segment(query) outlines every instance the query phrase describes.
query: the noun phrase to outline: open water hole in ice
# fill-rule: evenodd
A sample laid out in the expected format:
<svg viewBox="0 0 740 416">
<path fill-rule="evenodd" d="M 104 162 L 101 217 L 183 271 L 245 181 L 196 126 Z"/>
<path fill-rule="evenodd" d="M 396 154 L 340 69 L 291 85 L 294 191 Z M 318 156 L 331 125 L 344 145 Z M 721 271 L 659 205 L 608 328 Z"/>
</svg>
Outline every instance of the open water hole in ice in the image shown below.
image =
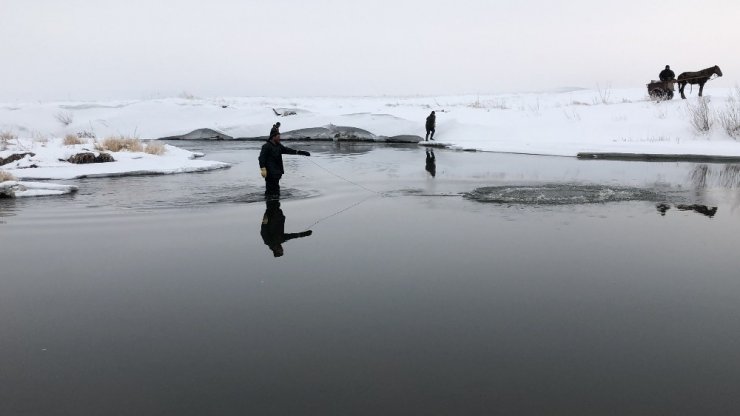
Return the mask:
<svg viewBox="0 0 740 416">
<path fill-rule="evenodd" d="M 80 192 L 70 197 L 0 201 L 0 415 L 291 414 L 732 414 L 740 410 L 740 285 L 737 250 L 740 221 L 737 165 L 582 161 L 576 159 L 435 150 L 435 178 L 429 174 L 425 150 L 412 146 L 299 143 L 287 145 L 312 152 L 311 159 L 286 155 L 285 199 L 267 209 L 256 162 L 259 143 L 177 143 L 207 153 L 205 157 L 235 163 L 231 169 L 199 174 L 79 180 Z M 269 246 L 286 238 L 279 258 Z"/>
</svg>

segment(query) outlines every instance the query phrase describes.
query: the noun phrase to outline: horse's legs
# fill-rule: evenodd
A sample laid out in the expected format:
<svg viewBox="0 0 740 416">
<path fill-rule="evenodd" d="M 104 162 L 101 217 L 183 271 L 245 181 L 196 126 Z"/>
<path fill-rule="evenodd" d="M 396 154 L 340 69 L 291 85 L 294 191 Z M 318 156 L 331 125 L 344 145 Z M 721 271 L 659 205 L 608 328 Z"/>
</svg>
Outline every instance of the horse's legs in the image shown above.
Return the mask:
<svg viewBox="0 0 740 416">
<path fill-rule="evenodd" d="M 684 89 L 686 85 L 686 82 L 683 82 L 683 81 L 679 83 L 679 90 L 682 99 L 686 99 L 685 95 L 684 94 Z"/>
<path fill-rule="evenodd" d="M 703 82 L 701 82 L 699 83 L 700 87 L 699 94 L 698 93 L 699 97 L 702 97 L 703 89 L 705 83 Z"/>
</svg>

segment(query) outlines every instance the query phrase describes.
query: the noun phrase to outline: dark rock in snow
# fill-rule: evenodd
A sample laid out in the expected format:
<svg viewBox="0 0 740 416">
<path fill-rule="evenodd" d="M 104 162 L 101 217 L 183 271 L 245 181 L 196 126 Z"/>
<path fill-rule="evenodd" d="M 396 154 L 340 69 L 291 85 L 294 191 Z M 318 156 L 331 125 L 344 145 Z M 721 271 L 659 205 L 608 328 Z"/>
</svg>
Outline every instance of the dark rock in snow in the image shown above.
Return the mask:
<svg viewBox="0 0 740 416">
<path fill-rule="evenodd" d="M 100 163 L 115 162 L 115 160 L 112 156 L 111 154 L 102 152 L 95 158 L 95 163 Z"/>
<path fill-rule="evenodd" d="M 24 158 L 28 155 L 32 156 L 31 157 L 35 156 L 35 154 L 30 152 L 25 152 L 27 153 L 22 153 L 12 154 L 9 156 L 5 158 L 0 157 L 0 166 L 20 160 Z"/>
<path fill-rule="evenodd" d="M 67 161 L 74 164 L 81 164 L 100 163 L 115 162 L 114 158 L 108 153 L 101 153 L 97 156 L 91 152 L 86 152 L 84 153 L 79 153 L 72 156 Z"/>
</svg>

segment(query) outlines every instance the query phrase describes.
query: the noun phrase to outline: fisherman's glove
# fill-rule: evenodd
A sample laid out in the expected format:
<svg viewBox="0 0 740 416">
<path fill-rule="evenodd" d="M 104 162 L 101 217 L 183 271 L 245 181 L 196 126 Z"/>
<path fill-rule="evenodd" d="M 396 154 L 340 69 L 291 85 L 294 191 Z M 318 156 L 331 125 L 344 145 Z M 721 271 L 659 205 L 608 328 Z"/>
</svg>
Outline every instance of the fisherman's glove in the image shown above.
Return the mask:
<svg viewBox="0 0 740 416">
<path fill-rule="evenodd" d="M 299 155 L 306 156 L 310 156 L 310 153 L 306 151 L 298 151 L 297 154 Z"/>
<path fill-rule="evenodd" d="M 266 168 L 262 168 L 260 169 L 260 173 L 262 177 L 262 178 L 266 178 L 267 174 L 267 172 Z"/>
</svg>

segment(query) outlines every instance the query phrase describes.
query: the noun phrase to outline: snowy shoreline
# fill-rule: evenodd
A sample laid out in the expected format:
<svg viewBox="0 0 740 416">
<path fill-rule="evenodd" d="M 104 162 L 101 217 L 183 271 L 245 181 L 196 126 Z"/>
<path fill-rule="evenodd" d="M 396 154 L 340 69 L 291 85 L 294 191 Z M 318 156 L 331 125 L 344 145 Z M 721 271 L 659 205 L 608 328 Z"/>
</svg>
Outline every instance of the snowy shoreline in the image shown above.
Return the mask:
<svg viewBox="0 0 740 416">
<path fill-rule="evenodd" d="M 740 156 L 740 142 L 730 136 L 716 121 L 707 132 L 696 132 L 690 121 L 690 109 L 700 103 L 695 91 L 687 100 L 651 101 L 644 88 L 627 89 L 584 89 L 546 93 L 450 96 L 446 97 L 328 97 L 282 98 L 255 97 L 239 98 L 176 98 L 124 101 L 88 102 L 0 103 L 0 132 L 10 132 L 31 141 L 73 133 L 89 133 L 99 137 L 132 135 L 146 139 L 164 138 L 226 140 L 263 138 L 276 121 L 281 121 L 285 141 L 310 139 L 387 142 L 394 137 L 403 137 L 403 142 L 415 142 L 425 136 L 424 121 L 431 110 L 437 113 L 436 144 L 454 149 L 574 157 L 581 153 L 612 153 L 662 155 Z M 728 100 L 739 94 L 736 88 L 713 88 L 710 82 L 704 92 L 711 114 L 715 114 L 727 107 Z"/>
<path fill-rule="evenodd" d="M 0 198 L 12 198 L 34 196 L 52 196 L 77 192 L 77 187 L 68 185 L 59 185 L 46 182 L 28 182 L 33 181 L 64 180 L 86 178 L 143 175 L 156 175 L 197 172 L 228 168 L 229 164 L 221 162 L 196 159 L 204 155 L 157 142 L 142 143 L 139 139 L 127 139 L 131 149 L 107 149 L 105 145 L 121 144 L 123 139 L 114 139 L 101 143 L 94 139 L 71 135 L 63 139 L 57 138 L 38 140 L 19 138 L 9 134 L 0 137 Z"/>
<path fill-rule="evenodd" d="M 62 185 L 40 182 L 23 182 L 11 180 L 0 182 L 0 198 L 13 198 L 24 197 L 47 196 L 55 196 L 68 194 L 77 192 L 78 188 L 72 185 Z"/>
<path fill-rule="evenodd" d="M 703 99 L 690 95 L 688 100 L 676 99 L 658 102 L 649 99 L 644 89 L 578 89 L 546 93 L 447 96 L 443 97 L 320 97 L 286 98 L 251 97 L 239 98 L 174 98 L 124 101 L 80 102 L 0 103 L 0 157 L 6 160 L 0 168 L 12 181 L 1 182 L 4 195 L 13 197 L 47 195 L 75 192 L 76 188 L 23 181 L 46 180 L 63 180 L 98 177 L 187 173 L 229 168 L 227 163 L 197 159 L 204 155 L 159 142 L 164 151 L 153 155 L 143 151 L 121 151 L 109 153 L 116 161 L 107 163 L 74 164 L 67 161 L 77 154 L 87 152 L 100 156 L 100 140 L 111 137 L 140 137 L 143 144 L 155 139 L 186 140 L 262 140 L 276 120 L 282 123 L 283 139 L 287 141 L 305 140 L 392 143 L 408 143 L 459 150 L 571 157 L 579 157 L 585 160 L 665 160 L 711 163 L 732 163 L 740 161 L 740 127 L 736 135 L 720 125 L 719 114 L 731 108 L 740 109 L 740 88 L 712 88 L 710 83 Z M 692 122 L 692 115 L 701 104 L 705 104 L 713 125 L 700 132 Z M 423 141 L 425 117 L 433 110 L 437 115 L 435 141 Z M 65 144 L 63 137 L 83 137 L 79 143 Z"/>
</svg>

